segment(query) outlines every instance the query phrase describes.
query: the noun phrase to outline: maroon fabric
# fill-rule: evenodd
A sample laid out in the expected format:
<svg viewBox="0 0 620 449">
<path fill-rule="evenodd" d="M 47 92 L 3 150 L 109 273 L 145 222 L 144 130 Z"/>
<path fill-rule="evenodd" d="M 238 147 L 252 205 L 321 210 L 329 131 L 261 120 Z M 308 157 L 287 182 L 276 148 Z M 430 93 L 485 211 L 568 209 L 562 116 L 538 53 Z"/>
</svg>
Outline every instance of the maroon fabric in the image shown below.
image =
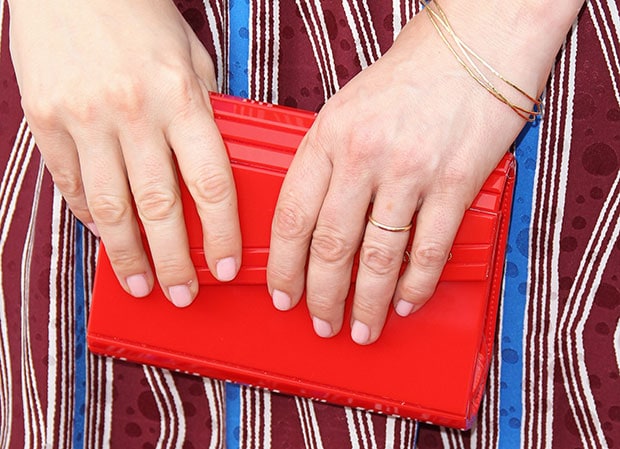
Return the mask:
<svg viewBox="0 0 620 449">
<path fill-rule="evenodd" d="M 566 43 L 549 84 L 538 159 L 519 163 L 539 167 L 531 218 L 532 240 L 524 243 L 531 253 L 524 347 L 523 414 L 516 426 L 522 433 L 521 447 L 570 448 L 620 445 L 620 385 L 618 369 L 620 302 L 620 243 L 616 232 L 619 211 L 604 206 L 616 198 L 620 153 L 620 107 L 618 97 L 618 30 L 609 25 L 618 22 L 618 1 L 592 2 L 580 15 L 575 39 Z M 46 440 L 52 447 L 72 447 L 74 432 L 83 432 L 86 448 L 223 447 L 225 406 L 222 383 L 91 356 L 86 357 L 86 397 L 83 429 L 74 422 L 76 354 L 85 342 L 74 339 L 77 309 L 87 308 L 97 244 L 89 234 L 82 238 L 86 271 L 84 303 L 76 303 L 74 249 L 78 240 L 74 221 L 53 189 L 51 178 L 41 167 L 38 152 L 29 150 L 32 137 L 24 126 L 19 95 L 8 52 L 8 11 L 5 7 L 0 52 L 0 171 L 3 181 L 0 214 L 1 324 L 6 365 L 0 365 L 0 448 L 41 447 Z M 394 12 L 392 2 L 368 2 L 368 13 L 346 15 L 345 4 L 364 7 L 365 2 L 322 1 L 320 10 L 313 1 L 275 2 L 251 1 L 255 14 L 250 31 L 250 97 L 317 111 L 328 97 L 389 47 L 397 27 L 415 12 L 413 2 L 405 2 Z M 408 447 L 414 427 L 408 422 L 242 387 L 241 447 L 297 448 Z M 500 439 L 498 394 L 501 388 L 497 357 L 478 425 L 471 433 L 421 426 L 420 448 L 493 447 L 511 447 L 509 441 Z M 222 90 L 228 89 L 228 1 L 211 0 L 206 6 L 198 0 L 176 2 L 213 57 Z M 327 38 L 307 23 L 316 16 L 324 17 Z M 584 317 L 583 333 L 570 316 Z M 587 370 L 585 379 L 579 378 L 580 359 Z M 331 57 L 316 58 L 322 47 Z M 354 28 L 361 42 L 358 53 Z M 585 394 L 589 385 L 593 398 Z"/>
</svg>

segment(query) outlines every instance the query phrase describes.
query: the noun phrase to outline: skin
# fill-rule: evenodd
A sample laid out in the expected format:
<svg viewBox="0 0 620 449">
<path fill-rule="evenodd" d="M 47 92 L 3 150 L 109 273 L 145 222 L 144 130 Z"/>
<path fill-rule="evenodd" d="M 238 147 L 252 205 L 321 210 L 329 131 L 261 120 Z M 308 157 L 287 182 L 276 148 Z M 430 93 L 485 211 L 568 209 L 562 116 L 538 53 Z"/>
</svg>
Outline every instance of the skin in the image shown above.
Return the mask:
<svg viewBox="0 0 620 449">
<path fill-rule="evenodd" d="M 157 279 L 166 295 L 176 306 L 188 306 L 199 291 L 185 236 L 174 157 L 195 200 L 202 222 L 208 266 L 223 282 L 233 279 L 241 263 L 241 242 L 232 174 L 220 136 L 214 124 L 207 91 L 217 89 L 211 58 L 170 0 L 137 0 L 122 3 L 94 0 L 77 5 L 67 1 L 11 0 L 11 51 L 27 119 L 50 173 L 74 214 L 103 240 L 120 283 L 134 296 L 146 296 Z M 276 308 L 287 311 L 298 303 L 304 290 L 316 334 L 327 338 L 341 331 L 354 254 L 361 251 L 350 329 L 352 339 L 360 344 L 370 344 L 379 338 L 390 304 L 403 317 L 418 310 L 433 293 L 463 214 L 484 182 L 523 126 L 524 120 L 478 85 L 458 63 L 422 12 L 407 24 L 390 50 L 368 69 L 364 70 L 326 103 L 301 145 L 284 182 L 274 216 L 268 271 L 268 286 Z M 480 3 L 446 0 L 440 2 L 458 35 L 493 66 L 534 96 L 541 93 L 558 50 L 584 1 L 498 0 Z M 407 248 L 409 232 L 389 233 L 366 222 L 369 205 L 376 221 L 393 226 L 406 225 L 417 212 L 417 224 L 411 248 Z M 153 255 L 154 274 L 139 238 L 138 218 L 143 223 Z M 406 249 L 411 252 L 411 262 L 402 276 L 397 275 Z M 510 93 L 511 100 L 530 108 L 521 96 Z"/>
<path fill-rule="evenodd" d="M 390 50 L 369 68 L 361 73 L 328 101 L 301 145 L 284 182 L 274 216 L 268 272 L 269 287 L 277 309 L 288 310 L 298 302 L 304 290 L 316 334 L 327 338 L 337 334 L 343 327 L 344 302 L 349 289 L 354 253 L 361 247 L 350 328 L 351 337 L 359 344 L 370 344 L 378 339 L 391 303 L 402 317 L 419 310 L 433 293 L 465 210 L 524 125 L 524 120 L 480 86 L 457 61 L 423 12 L 407 24 Z M 549 2 L 501 1 L 477 3 L 442 0 L 441 4 L 457 34 L 493 66 L 532 96 L 541 93 L 555 56 L 582 3 L 576 1 L 553 5 Z M 418 213 L 412 247 L 407 249 L 409 232 L 387 232 L 367 222 L 366 213 L 371 204 L 373 219 L 390 226 L 404 226 Z M 399 271 L 406 250 L 410 249 L 411 261 L 399 279 Z M 508 90 L 509 99 L 529 109 L 531 104 Z"/>
<path fill-rule="evenodd" d="M 241 240 L 232 173 L 221 137 L 214 123 L 207 91 L 216 89 L 212 59 L 170 0 L 137 0 L 130 2 L 91 1 L 78 5 L 61 0 L 39 6 L 39 0 L 11 2 L 11 52 L 28 122 L 49 171 L 74 214 L 103 240 L 117 277 L 127 291 L 139 297 L 150 293 L 155 278 L 140 239 L 137 217 L 144 226 L 153 258 L 157 278 L 165 294 L 178 306 L 187 306 L 197 294 L 198 283 L 190 257 L 173 157 L 177 158 L 182 176 L 196 202 L 205 235 L 204 243 L 209 268 L 223 281 L 234 279 L 241 262 Z"/>
</svg>

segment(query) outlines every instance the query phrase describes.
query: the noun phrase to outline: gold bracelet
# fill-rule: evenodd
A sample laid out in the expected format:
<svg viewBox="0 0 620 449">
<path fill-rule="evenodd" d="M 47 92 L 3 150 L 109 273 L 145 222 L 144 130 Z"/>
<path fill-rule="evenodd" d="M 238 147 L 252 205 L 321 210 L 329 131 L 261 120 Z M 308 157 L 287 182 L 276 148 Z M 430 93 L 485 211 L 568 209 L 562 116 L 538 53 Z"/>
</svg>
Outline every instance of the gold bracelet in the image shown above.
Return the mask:
<svg viewBox="0 0 620 449">
<path fill-rule="evenodd" d="M 432 8 L 428 0 L 421 0 L 432 24 L 437 31 L 441 38 L 458 61 L 464 68 L 470 76 L 496 98 L 508 106 L 523 119 L 530 122 L 534 121 L 541 112 L 540 105 L 541 101 L 536 99 L 503 76 L 467 45 L 456 35 L 445 13 L 436 0 L 433 1 L 433 5 L 437 8 L 437 12 Z M 498 90 L 472 59 L 472 57 L 489 70 L 493 75 L 525 97 L 535 105 L 533 109 L 526 109 L 514 103 Z M 449 35 L 462 53 L 462 56 L 458 53 L 440 27 L 441 26 Z"/>
</svg>

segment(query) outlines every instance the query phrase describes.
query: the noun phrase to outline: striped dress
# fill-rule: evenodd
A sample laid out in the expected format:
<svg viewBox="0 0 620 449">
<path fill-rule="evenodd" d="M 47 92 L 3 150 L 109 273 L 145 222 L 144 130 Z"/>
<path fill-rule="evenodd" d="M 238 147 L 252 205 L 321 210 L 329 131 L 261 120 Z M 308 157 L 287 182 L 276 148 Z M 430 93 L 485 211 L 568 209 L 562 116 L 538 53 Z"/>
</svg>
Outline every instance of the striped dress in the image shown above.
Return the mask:
<svg viewBox="0 0 620 449">
<path fill-rule="evenodd" d="M 425 425 L 419 429 L 419 448 L 558 448 L 620 448 L 620 19 L 618 0 L 589 0 L 566 40 L 545 92 L 545 119 L 527 126 L 517 142 L 518 180 L 509 244 L 504 293 L 493 366 L 479 419 L 472 431 L 464 432 Z M 170 448 L 181 449 L 258 448 L 367 449 L 410 448 L 415 425 L 407 421 L 94 356 L 86 351 L 85 336 L 97 243 L 73 218 L 45 170 L 24 117 L 8 51 L 8 7 L 3 1 L 0 5 L 0 301 L 0 449 L 61 448 Z M 420 7 L 414 0 L 304 0 L 288 1 L 176 0 L 177 5 L 213 57 L 221 90 L 246 97 L 315 111 L 354 75 L 386 51 L 403 25 Z"/>
</svg>

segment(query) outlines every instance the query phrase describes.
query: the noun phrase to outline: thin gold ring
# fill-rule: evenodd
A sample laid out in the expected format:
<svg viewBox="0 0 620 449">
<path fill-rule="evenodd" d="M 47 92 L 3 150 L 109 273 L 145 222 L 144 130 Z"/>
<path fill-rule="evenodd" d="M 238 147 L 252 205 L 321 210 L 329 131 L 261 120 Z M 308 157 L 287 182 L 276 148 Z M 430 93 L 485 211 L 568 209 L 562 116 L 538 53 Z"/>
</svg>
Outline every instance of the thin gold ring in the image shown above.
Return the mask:
<svg viewBox="0 0 620 449">
<path fill-rule="evenodd" d="M 413 221 L 408 224 L 404 226 L 392 226 L 383 224 L 377 221 L 371 216 L 369 216 L 368 219 L 370 223 L 380 229 L 391 232 L 404 232 L 408 231 L 412 228 L 413 224 Z"/>
</svg>

